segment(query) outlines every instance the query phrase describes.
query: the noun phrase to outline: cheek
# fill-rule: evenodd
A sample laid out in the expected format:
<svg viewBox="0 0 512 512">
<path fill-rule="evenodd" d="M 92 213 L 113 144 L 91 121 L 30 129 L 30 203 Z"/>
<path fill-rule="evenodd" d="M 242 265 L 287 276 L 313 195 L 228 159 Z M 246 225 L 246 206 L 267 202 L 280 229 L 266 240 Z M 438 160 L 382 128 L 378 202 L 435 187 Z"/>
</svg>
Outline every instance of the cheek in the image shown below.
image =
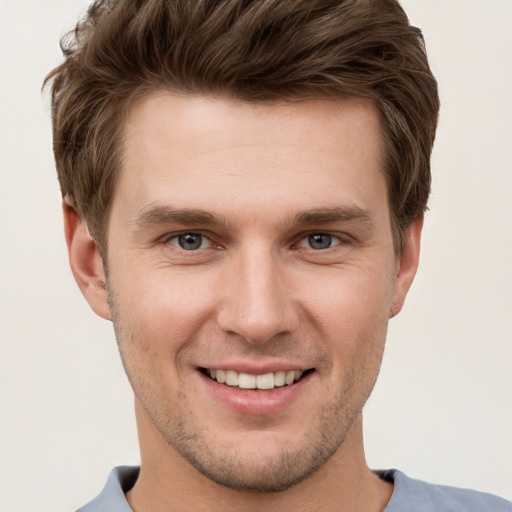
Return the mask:
<svg viewBox="0 0 512 512">
<path fill-rule="evenodd" d="M 356 269 L 344 268 L 321 274 L 317 274 L 310 282 L 314 283 L 314 287 L 304 286 L 301 293 L 309 309 L 316 312 L 318 320 L 326 322 L 325 327 L 338 325 L 365 327 L 370 327 L 375 324 L 387 323 L 389 307 L 392 300 L 393 287 L 392 272 L 384 272 L 378 268 L 367 267 Z"/>
<path fill-rule="evenodd" d="M 306 310 L 326 351 L 331 355 L 330 360 L 337 369 L 344 368 L 355 366 L 365 366 L 371 374 L 373 368 L 378 369 L 386 338 L 389 311 L 392 295 L 392 281 L 389 274 L 368 270 L 363 272 L 338 271 L 338 275 L 326 276 L 322 279 L 315 279 L 317 293 L 314 294 L 315 302 L 309 302 Z"/>
<path fill-rule="evenodd" d="M 214 306 L 214 292 L 217 288 L 203 275 L 193 275 L 189 272 L 180 272 L 165 270 L 158 271 L 140 268 L 130 280 L 124 279 L 113 283 L 113 296 L 119 322 L 123 324 L 123 331 L 127 331 L 141 345 L 148 351 L 156 353 L 167 352 L 171 355 L 180 350 L 198 335 L 201 330 L 206 328 Z M 206 294 L 204 290 L 212 290 L 211 294 Z"/>
</svg>

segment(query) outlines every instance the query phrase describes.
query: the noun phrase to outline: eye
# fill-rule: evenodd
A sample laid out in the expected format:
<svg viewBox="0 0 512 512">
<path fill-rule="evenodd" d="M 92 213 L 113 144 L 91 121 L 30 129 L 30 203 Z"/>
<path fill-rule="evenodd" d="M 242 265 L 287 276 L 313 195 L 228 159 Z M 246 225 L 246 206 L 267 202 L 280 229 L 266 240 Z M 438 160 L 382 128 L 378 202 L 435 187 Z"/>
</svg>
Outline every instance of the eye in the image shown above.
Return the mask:
<svg viewBox="0 0 512 512">
<path fill-rule="evenodd" d="M 210 240 L 204 236 L 198 233 L 185 233 L 173 236 L 167 241 L 175 246 L 187 251 L 194 251 L 200 249 L 208 248 L 212 245 Z"/>
<path fill-rule="evenodd" d="M 298 245 L 300 247 L 305 248 L 309 248 L 317 250 L 323 250 L 328 249 L 339 244 L 340 242 L 339 238 L 329 234 L 325 233 L 313 233 L 302 239 Z"/>
</svg>

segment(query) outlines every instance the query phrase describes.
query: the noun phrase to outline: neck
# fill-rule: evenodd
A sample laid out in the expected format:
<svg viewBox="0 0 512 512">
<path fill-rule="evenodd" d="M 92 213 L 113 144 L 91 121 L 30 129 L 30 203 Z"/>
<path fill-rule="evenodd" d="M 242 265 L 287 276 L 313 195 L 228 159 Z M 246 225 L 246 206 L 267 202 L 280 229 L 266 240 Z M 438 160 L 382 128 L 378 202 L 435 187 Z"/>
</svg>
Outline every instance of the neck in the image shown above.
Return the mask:
<svg viewBox="0 0 512 512">
<path fill-rule="evenodd" d="M 381 480 L 368 468 L 364 455 L 361 416 L 356 420 L 345 440 L 337 451 L 326 464 L 302 482 L 284 491 L 268 493 L 251 492 L 234 490 L 215 483 L 199 472 L 166 443 L 144 411 L 137 407 L 137 418 L 142 458 L 140 475 L 134 487 L 125 495 L 134 512 L 149 510 L 160 512 L 171 510 L 178 512 L 193 511 L 224 512 L 234 510 L 242 512 L 293 510 L 297 512 L 316 510 L 331 512 L 362 510 L 366 512 L 379 512 L 384 509 L 392 494 L 392 485 Z"/>
</svg>

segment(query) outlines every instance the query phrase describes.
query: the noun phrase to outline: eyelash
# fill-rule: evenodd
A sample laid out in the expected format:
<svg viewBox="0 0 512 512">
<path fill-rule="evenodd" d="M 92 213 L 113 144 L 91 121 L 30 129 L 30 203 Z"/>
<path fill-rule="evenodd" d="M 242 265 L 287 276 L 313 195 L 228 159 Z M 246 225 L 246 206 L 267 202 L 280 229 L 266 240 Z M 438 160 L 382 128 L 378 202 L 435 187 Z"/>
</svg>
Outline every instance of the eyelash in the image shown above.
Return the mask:
<svg viewBox="0 0 512 512">
<path fill-rule="evenodd" d="M 173 245 L 176 249 L 191 253 L 196 252 L 200 249 L 208 249 L 214 247 L 215 245 L 211 238 L 200 232 L 188 231 L 171 235 L 165 238 L 164 243 Z M 345 238 L 327 232 L 317 231 L 302 235 L 298 243 L 294 244 L 294 248 L 304 248 L 313 250 L 315 252 L 320 252 L 329 250 L 340 245 L 349 243 L 346 236 Z M 200 237 L 200 245 L 189 250 L 182 246 L 180 242 L 180 238 L 188 236 L 195 237 Z M 313 241 L 313 237 L 328 237 L 328 241 L 331 242 L 328 247 L 311 247 L 311 242 Z M 208 243 L 208 247 L 202 247 L 205 241 Z M 308 246 L 301 245 L 305 242 L 306 244 L 309 242 Z"/>
<path fill-rule="evenodd" d="M 209 248 L 214 245 L 211 239 L 207 236 L 199 232 L 188 231 L 190 232 L 184 232 L 172 235 L 167 237 L 164 241 L 166 244 L 170 244 L 174 246 L 179 250 L 182 250 L 188 252 L 196 252 L 199 248 L 203 249 L 206 247 L 198 247 L 194 249 L 190 250 L 185 249 L 180 243 L 180 238 L 190 236 L 200 237 L 202 246 L 205 241 L 207 241 L 209 245 L 205 248 Z"/>
<path fill-rule="evenodd" d="M 307 248 L 312 249 L 316 251 L 324 251 L 340 245 L 344 242 L 342 238 L 336 235 L 330 233 L 322 232 L 316 232 L 308 234 L 302 237 L 296 247 L 302 247 L 302 243 L 305 241 L 310 244 Z M 311 247 L 314 237 L 327 237 L 330 242 L 336 242 L 333 244 L 331 244 L 327 247 L 316 247 L 318 248 Z"/>
</svg>

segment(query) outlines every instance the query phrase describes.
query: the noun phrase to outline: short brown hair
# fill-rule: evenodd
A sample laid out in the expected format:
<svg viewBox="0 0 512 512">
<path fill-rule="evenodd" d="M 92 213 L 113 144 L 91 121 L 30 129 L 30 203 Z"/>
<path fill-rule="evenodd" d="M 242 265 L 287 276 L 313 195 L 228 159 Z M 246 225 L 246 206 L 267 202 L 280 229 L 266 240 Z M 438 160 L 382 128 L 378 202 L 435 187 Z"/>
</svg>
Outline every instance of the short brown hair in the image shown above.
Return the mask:
<svg viewBox="0 0 512 512">
<path fill-rule="evenodd" d="M 155 90 L 226 96 L 252 102 L 339 97 L 353 95 L 372 99 L 380 114 L 385 152 L 384 171 L 387 177 L 391 220 L 396 248 L 400 250 L 404 228 L 425 211 L 430 189 L 430 156 L 434 140 L 439 107 L 437 84 L 429 68 L 421 33 L 411 25 L 397 0 L 97 0 L 90 6 L 85 17 L 60 43 L 66 60 L 48 75 L 45 82 L 52 81 L 52 115 L 55 159 L 63 196 L 71 200 L 88 227 L 102 255 L 107 251 L 106 229 L 109 211 L 122 158 L 122 137 L 126 113 L 135 98 Z"/>
</svg>

